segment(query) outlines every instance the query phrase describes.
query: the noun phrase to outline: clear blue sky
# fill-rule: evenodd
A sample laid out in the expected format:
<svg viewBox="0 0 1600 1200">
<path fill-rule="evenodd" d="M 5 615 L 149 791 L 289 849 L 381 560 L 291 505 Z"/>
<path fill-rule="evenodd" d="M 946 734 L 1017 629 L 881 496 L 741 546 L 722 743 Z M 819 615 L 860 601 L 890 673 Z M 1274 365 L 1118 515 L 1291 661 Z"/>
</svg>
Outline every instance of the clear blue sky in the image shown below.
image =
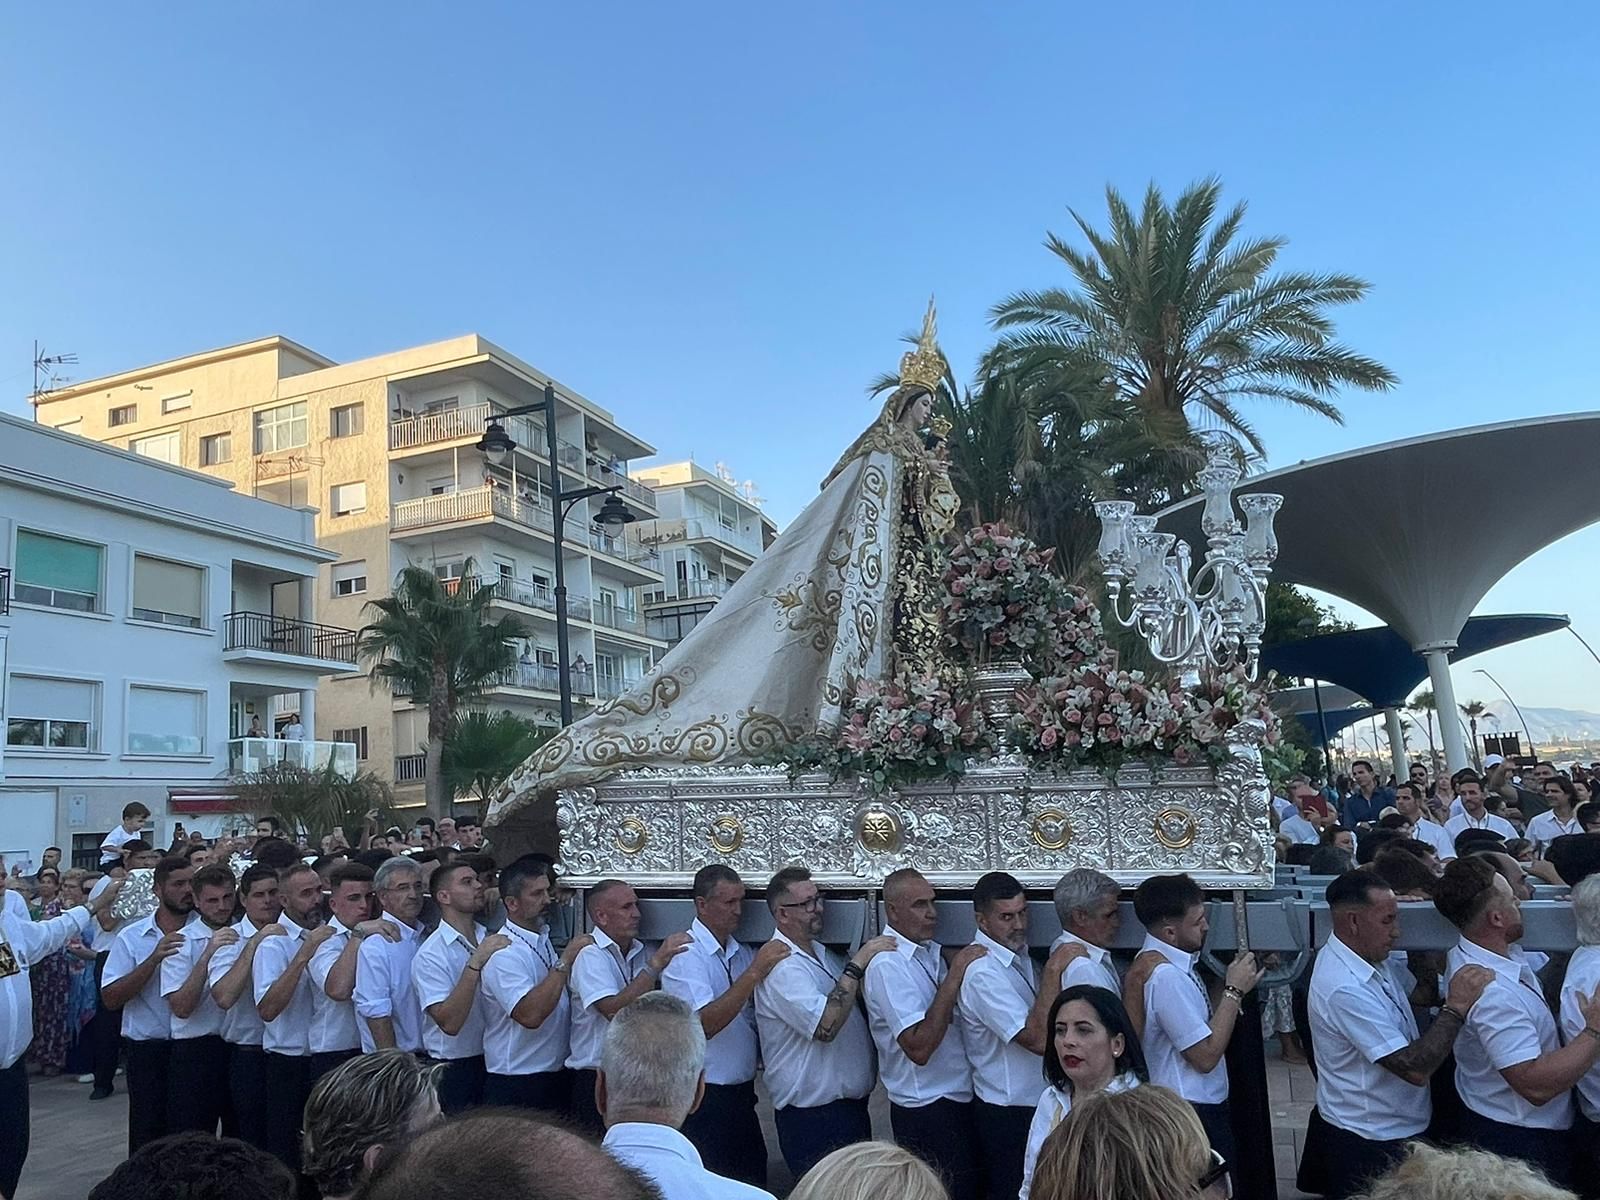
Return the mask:
<svg viewBox="0 0 1600 1200">
<path fill-rule="evenodd" d="M 1536 7 L 1510 19 L 1503 6 L 911 4 L 177 4 L 13 6 L 0 47 L 0 263 L 0 406 L 23 412 L 32 339 L 80 355 L 80 378 L 278 331 L 342 360 L 477 330 L 594 397 L 672 458 L 692 454 L 756 480 L 777 519 L 791 518 L 872 410 L 863 385 L 894 363 L 930 292 L 938 295 L 946 351 L 965 370 L 986 344 L 986 309 L 1009 290 L 1063 279 L 1039 243 L 1047 230 L 1068 231 L 1068 205 L 1098 217 L 1106 182 L 1136 193 L 1152 178 L 1172 191 L 1213 172 L 1251 206 L 1248 231 L 1290 236 L 1288 265 L 1356 272 L 1374 283 L 1372 298 L 1340 319 L 1344 339 L 1400 373 L 1397 394 L 1345 397 L 1345 427 L 1267 409 L 1253 412 L 1277 463 L 1461 424 L 1600 407 L 1591 368 L 1600 307 L 1594 64 L 1600 57 L 1600 15 L 1583 5 Z M 1600 668 L 1566 636 L 1490 654 L 1456 672 L 1462 697 L 1493 694 L 1469 666 L 1487 665 L 1523 703 L 1600 709 Z M 1599 642 L 1595 528 L 1538 555 L 1493 592 L 1479 611 L 1566 611 Z M 1504 466 L 1481 502 L 1486 518 L 1521 486 L 1598 486 Z"/>
</svg>

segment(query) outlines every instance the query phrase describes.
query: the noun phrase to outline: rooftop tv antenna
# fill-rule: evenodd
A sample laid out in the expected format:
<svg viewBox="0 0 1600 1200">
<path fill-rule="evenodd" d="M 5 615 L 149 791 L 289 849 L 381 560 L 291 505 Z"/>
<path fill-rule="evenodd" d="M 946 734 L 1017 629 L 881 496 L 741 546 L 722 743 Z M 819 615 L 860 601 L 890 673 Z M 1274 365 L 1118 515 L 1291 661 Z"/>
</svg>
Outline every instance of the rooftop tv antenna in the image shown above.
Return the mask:
<svg viewBox="0 0 1600 1200">
<path fill-rule="evenodd" d="M 34 419 L 38 421 L 38 405 L 43 396 L 71 380 L 59 372 L 60 367 L 78 364 L 78 356 L 74 353 L 48 354 L 36 339 L 33 345 L 33 389 L 30 396 Z"/>
</svg>

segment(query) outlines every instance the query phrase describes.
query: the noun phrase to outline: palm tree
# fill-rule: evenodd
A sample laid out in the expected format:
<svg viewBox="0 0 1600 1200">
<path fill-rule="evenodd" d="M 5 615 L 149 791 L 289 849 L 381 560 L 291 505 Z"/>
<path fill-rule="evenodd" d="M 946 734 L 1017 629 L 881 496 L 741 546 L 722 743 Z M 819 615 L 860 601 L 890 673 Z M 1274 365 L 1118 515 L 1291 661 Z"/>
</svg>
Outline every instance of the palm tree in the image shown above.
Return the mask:
<svg viewBox="0 0 1600 1200">
<path fill-rule="evenodd" d="M 1439 770 L 1434 731 L 1434 717 L 1436 709 L 1436 702 L 1432 688 L 1424 688 L 1415 695 L 1407 705 L 1408 710 L 1414 713 L 1421 713 L 1425 715 L 1429 750 L 1429 770 L 1430 776 Z"/>
<path fill-rule="evenodd" d="M 516 666 L 515 641 L 531 637 L 531 631 L 515 616 L 491 620 L 488 613 L 495 587 L 476 578 L 473 561 L 467 560 L 460 583 L 442 581 L 428 568 L 408 564 L 397 576 L 391 596 L 367 603 L 374 620 L 359 629 L 357 646 L 361 661 L 370 662 L 374 686 L 381 682 L 398 694 L 428 708 L 425 778 L 428 811 L 436 817 L 448 815 L 449 794 L 442 771 L 443 749 L 450 721 L 458 710 L 479 700 L 502 673 Z"/>
<path fill-rule="evenodd" d="M 266 766 L 261 772 L 239 778 L 233 786 L 235 808 L 244 813 L 275 815 L 292 837 L 298 832 L 305 832 L 315 847 L 318 838 L 339 829 L 352 847 L 358 845 L 369 814 L 376 813 L 378 822 L 393 821 L 392 796 L 388 785 L 372 773 L 363 772 L 347 780 L 337 773 L 332 764 L 317 770 L 283 763 Z"/>
<path fill-rule="evenodd" d="M 1469 723 L 1472 747 L 1472 755 L 1475 764 L 1481 772 L 1481 757 L 1478 738 L 1478 718 L 1487 712 L 1487 705 L 1479 700 L 1473 700 L 1459 705 L 1461 714 L 1466 717 Z"/>
<path fill-rule="evenodd" d="M 1004 369 L 1053 362 L 1064 376 L 1094 375 L 1103 390 L 1141 415 L 1145 434 L 1170 448 L 1171 454 L 1124 465 L 1125 484 L 1150 489 L 1144 500 L 1171 500 L 1187 489 L 1197 432 L 1216 428 L 1242 441 L 1254 460 L 1265 456 L 1265 447 L 1240 405 L 1267 399 L 1343 421 L 1331 398 L 1342 385 L 1386 391 L 1397 377 L 1381 364 L 1338 344 L 1328 308 L 1361 300 L 1370 286 L 1355 276 L 1298 271 L 1271 273 L 1286 238 L 1239 238 L 1246 210 L 1242 202 L 1219 216 L 1220 182 L 1215 177 L 1192 185 L 1171 205 L 1152 182 L 1137 215 L 1116 188 L 1107 187 L 1109 231 L 1099 231 L 1074 209 L 1071 214 L 1088 245 L 1087 252 L 1050 233 L 1045 244 L 1069 269 L 1073 286 L 1015 292 L 993 308 L 992 319 L 1001 336 L 987 359 L 988 367 Z"/>
<path fill-rule="evenodd" d="M 507 711 L 495 713 L 473 710 L 457 714 L 450 723 L 443 749 L 442 772 L 447 790 L 453 798 L 472 791 L 477 799 L 486 805 L 495 788 L 536 749 L 551 736 L 551 732 Z"/>
</svg>

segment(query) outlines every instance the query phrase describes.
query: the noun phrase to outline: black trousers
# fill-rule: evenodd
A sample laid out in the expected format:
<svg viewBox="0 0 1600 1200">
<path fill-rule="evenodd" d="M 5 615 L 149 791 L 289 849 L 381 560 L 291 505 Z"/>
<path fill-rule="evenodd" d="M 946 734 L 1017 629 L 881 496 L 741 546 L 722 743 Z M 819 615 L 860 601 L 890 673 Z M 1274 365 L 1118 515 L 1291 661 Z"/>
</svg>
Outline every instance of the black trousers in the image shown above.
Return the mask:
<svg viewBox="0 0 1600 1200">
<path fill-rule="evenodd" d="M 1324 1122 L 1320 1135 L 1320 1153 L 1326 1200 L 1343 1200 L 1362 1193 L 1374 1179 L 1386 1173 L 1404 1156 L 1408 1139 L 1382 1141 L 1363 1138 L 1356 1134 Z"/>
<path fill-rule="evenodd" d="M 358 1056 L 360 1052 L 357 1047 L 343 1050 L 316 1052 L 309 1055 L 308 1092 L 325 1075 L 344 1063 Z"/>
<path fill-rule="evenodd" d="M 94 961 L 96 993 L 96 1010 L 84 1033 L 90 1044 L 91 1070 L 94 1076 L 93 1086 L 96 1091 L 108 1092 L 113 1090 L 115 1073 L 121 1049 L 121 1011 L 106 1008 L 101 998 L 101 981 L 109 951 L 100 951 Z"/>
<path fill-rule="evenodd" d="M 1589 1120 L 1580 1112 L 1576 1116 L 1572 1133 L 1574 1149 L 1574 1173 L 1579 1185 L 1579 1193 L 1587 1200 L 1597 1200 L 1600 1196 L 1600 1124 Z"/>
<path fill-rule="evenodd" d="M 30 1145 L 29 1087 L 25 1052 L 13 1065 L 0 1072 L 0 1196 L 14 1196 Z"/>
<path fill-rule="evenodd" d="M 227 1061 L 228 1083 L 232 1110 L 238 1138 L 263 1151 L 267 1148 L 267 1116 L 270 1106 L 266 1080 L 265 1054 L 260 1046 L 229 1044 Z"/>
<path fill-rule="evenodd" d="M 171 1042 L 167 1040 L 137 1040 L 124 1038 L 124 1048 L 127 1064 L 127 1087 L 129 1100 L 128 1137 L 130 1156 L 146 1143 L 165 1136 L 168 1132 Z"/>
<path fill-rule="evenodd" d="M 920 1157 L 943 1176 L 952 1200 L 983 1200 L 983 1176 L 976 1152 L 977 1134 L 972 1102 L 940 1099 L 923 1106 L 907 1107 L 890 1102 L 890 1117 L 894 1140 L 902 1147 Z"/>
<path fill-rule="evenodd" d="M 486 1073 L 483 1090 L 483 1102 L 485 1106 L 523 1108 L 566 1118 L 571 1106 L 572 1073 L 564 1068 L 556 1071 L 514 1076 Z"/>
<path fill-rule="evenodd" d="M 701 1106 L 684 1121 L 681 1131 L 700 1153 L 704 1165 L 710 1172 L 766 1190 L 768 1154 L 756 1108 L 755 1084 L 751 1081 L 740 1084 L 706 1084 Z"/>
<path fill-rule="evenodd" d="M 447 1060 L 429 1059 L 444 1064 L 445 1069 L 440 1078 L 438 1092 L 441 1111 L 449 1117 L 483 1105 L 486 1072 L 483 1055 L 473 1057 Z"/>
<path fill-rule="evenodd" d="M 604 1124 L 596 1105 L 594 1095 L 598 1072 L 593 1069 L 579 1069 L 572 1072 L 570 1119 L 577 1128 L 597 1136 L 604 1136 Z"/>
<path fill-rule="evenodd" d="M 838 1148 L 872 1138 L 868 1100 L 864 1099 L 840 1099 L 821 1106 L 809 1107 L 790 1106 L 775 1110 L 775 1122 L 781 1153 L 792 1175 L 798 1180 L 816 1163 Z"/>
<path fill-rule="evenodd" d="M 1199 1117 L 1213 1149 L 1231 1164 L 1235 1161 L 1235 1143 L 1229 1106 L 1227 1102 L 1212 1104 L 1203 1104 L 1190 1101 L 1191 1105 Z"/>
<path fill-rule="evenodd" d="M 1509 1158 L 1519 1159 L 1540 1169 L 1553 1182 L 1562 1187 L 1570 1188 L 1574 1182 L 1572 1130 L 1553 1130 L 1510 1125 L 1491 1120 L 1466 1107 L 1463 1112 L 1461 1132 L 1465 1141 L 1472 1146 Z"/>
<path fill-rule="evenodd" d="M 301 1160 L 301 1140 L 300 1135 L 304 1106 L 309 1093 L 310 1056 L 295 1056 L 266 1051 L 263 1056 L 263 1075 L 267 1100 L 263 1132 L 264 1150 L 276 1157 L 292 1170 L 298 1172 Z"/>
<path fill-rule="evenodd" d="M 998 1105 L 975 1099 L 972 1109 L 983 1173 L 988 1196 L 995 1200 L 1017 1196 L 1020 1190 L 1029 1129 L 1035 1111 L 1034 1107 Z"/>
<path fill-rule="evenodd" d="M 171 1043 L 167 1103 L 167 1133 L 175 1133 L 191 1131 L 215 1134 L 227 1106 L 229 1084 L 228 1073 L 229 1056 L 226 1044 L 219 1035 L 175 1040 Z"/>
</svg>

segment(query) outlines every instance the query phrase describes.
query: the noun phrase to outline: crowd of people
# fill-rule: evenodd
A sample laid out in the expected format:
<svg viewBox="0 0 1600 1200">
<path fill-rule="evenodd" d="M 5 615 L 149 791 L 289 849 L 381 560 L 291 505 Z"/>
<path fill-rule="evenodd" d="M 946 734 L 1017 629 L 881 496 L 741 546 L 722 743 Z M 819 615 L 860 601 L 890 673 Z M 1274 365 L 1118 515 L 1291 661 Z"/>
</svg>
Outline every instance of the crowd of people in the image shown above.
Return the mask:
<svg viewBox="0 0 1600 1200">
<path fill-rule="evenodd" d="M 1208 935 L 1206 895 L 1187 875 L 1151 876 L 1130 897 L 1145 939 L 1133 955 L 1116 950 L 1125 894 L 1115 879 L 1086 868 L 1066 873 L 1053 892 L 1062 934 L 1035 956 L 1024 885 L 1003 871 L 981 877 L 969 895 L 976 932 L 968 946 L 940 946 L 935 887 L 915 869 L 883 880 L 884 929 L 847 953 L 822 941 L 827 898 L 802 865 L 761 881 L 773 935 L 759 946 L 741 942 L 747 884 L 730 866 L 711 863 L 695 876 L 690 928 L 646 943 L 635 889 L 617 878 L 587 888 L 584 921 L 573 920 L 558 864 L 534 854 L 500 864 L 468 819 L 352 849 L 330 836 L 313 856 L 264 817 L 251 839 L 215 845 L 189 836 L 159 852 L 138 834 L 150 814 L 131 804 L 98 873 L 57 883 L 58 862 L 7 888 L 0 983 L 0 1198 L 13 1195 L 27 1147 L 26 1048 L 40 1070 L 84 1070 L 108 1095 L 120 1060 L 127 1074 L 129 1158 L 91 1197 L 225 1194 L 172 1188 L 184 1172 L 226 1181 L 230 1196 L 429 1197 L 481 1185 L 520 1197 L 772 1197 L 758 1088 L 766 1093 L 792 1196 L 946 1200 L 1227 1196 L 1240 1155 L 1271 1155 L 1237 1134 L 1225 1055 L 1264 968 L 1246 951 L 1215 981 L 1197 969 Z M 1418 1194 L 1431 1179 L 1532 1180 L 1550 1196 L 1596 1193 L 1600 1155 L 1600 874 L 1587 878 L 1600 838 L 1584 834 L 1570 776 L 1540 781 L 1553 821 L 1529 814 L 1532 854 L 1523 862 L 1483 798 L 1500 781 L 1457 772 L 1447 804 L 1423 778 L 1387 789 L 1357 763 L 1350 795 L 1334 799 L 1300 779 L 1274 817 L 1286 859 L 1309 824 L 1328 871 L 1332 937 L 1287 996 L 1296 1043 L 1317 1070 L 1317 1102 L 1300 1167 L 1303 1184 L 1330 1196 Z M 1517 947 L 1530 874 L 1571 885 L 1579 949 L 1550 959 Z M 1429 902 L 1461 932 L 1448 954 L 1396 952 L 1400 905 Z M 119 920 L 113 906 L 128 871 L 149 865 L 155 911 Z M 874 1142 L 867 1098 L 886 1092 L 892 1142 Z"/>
</svg>

